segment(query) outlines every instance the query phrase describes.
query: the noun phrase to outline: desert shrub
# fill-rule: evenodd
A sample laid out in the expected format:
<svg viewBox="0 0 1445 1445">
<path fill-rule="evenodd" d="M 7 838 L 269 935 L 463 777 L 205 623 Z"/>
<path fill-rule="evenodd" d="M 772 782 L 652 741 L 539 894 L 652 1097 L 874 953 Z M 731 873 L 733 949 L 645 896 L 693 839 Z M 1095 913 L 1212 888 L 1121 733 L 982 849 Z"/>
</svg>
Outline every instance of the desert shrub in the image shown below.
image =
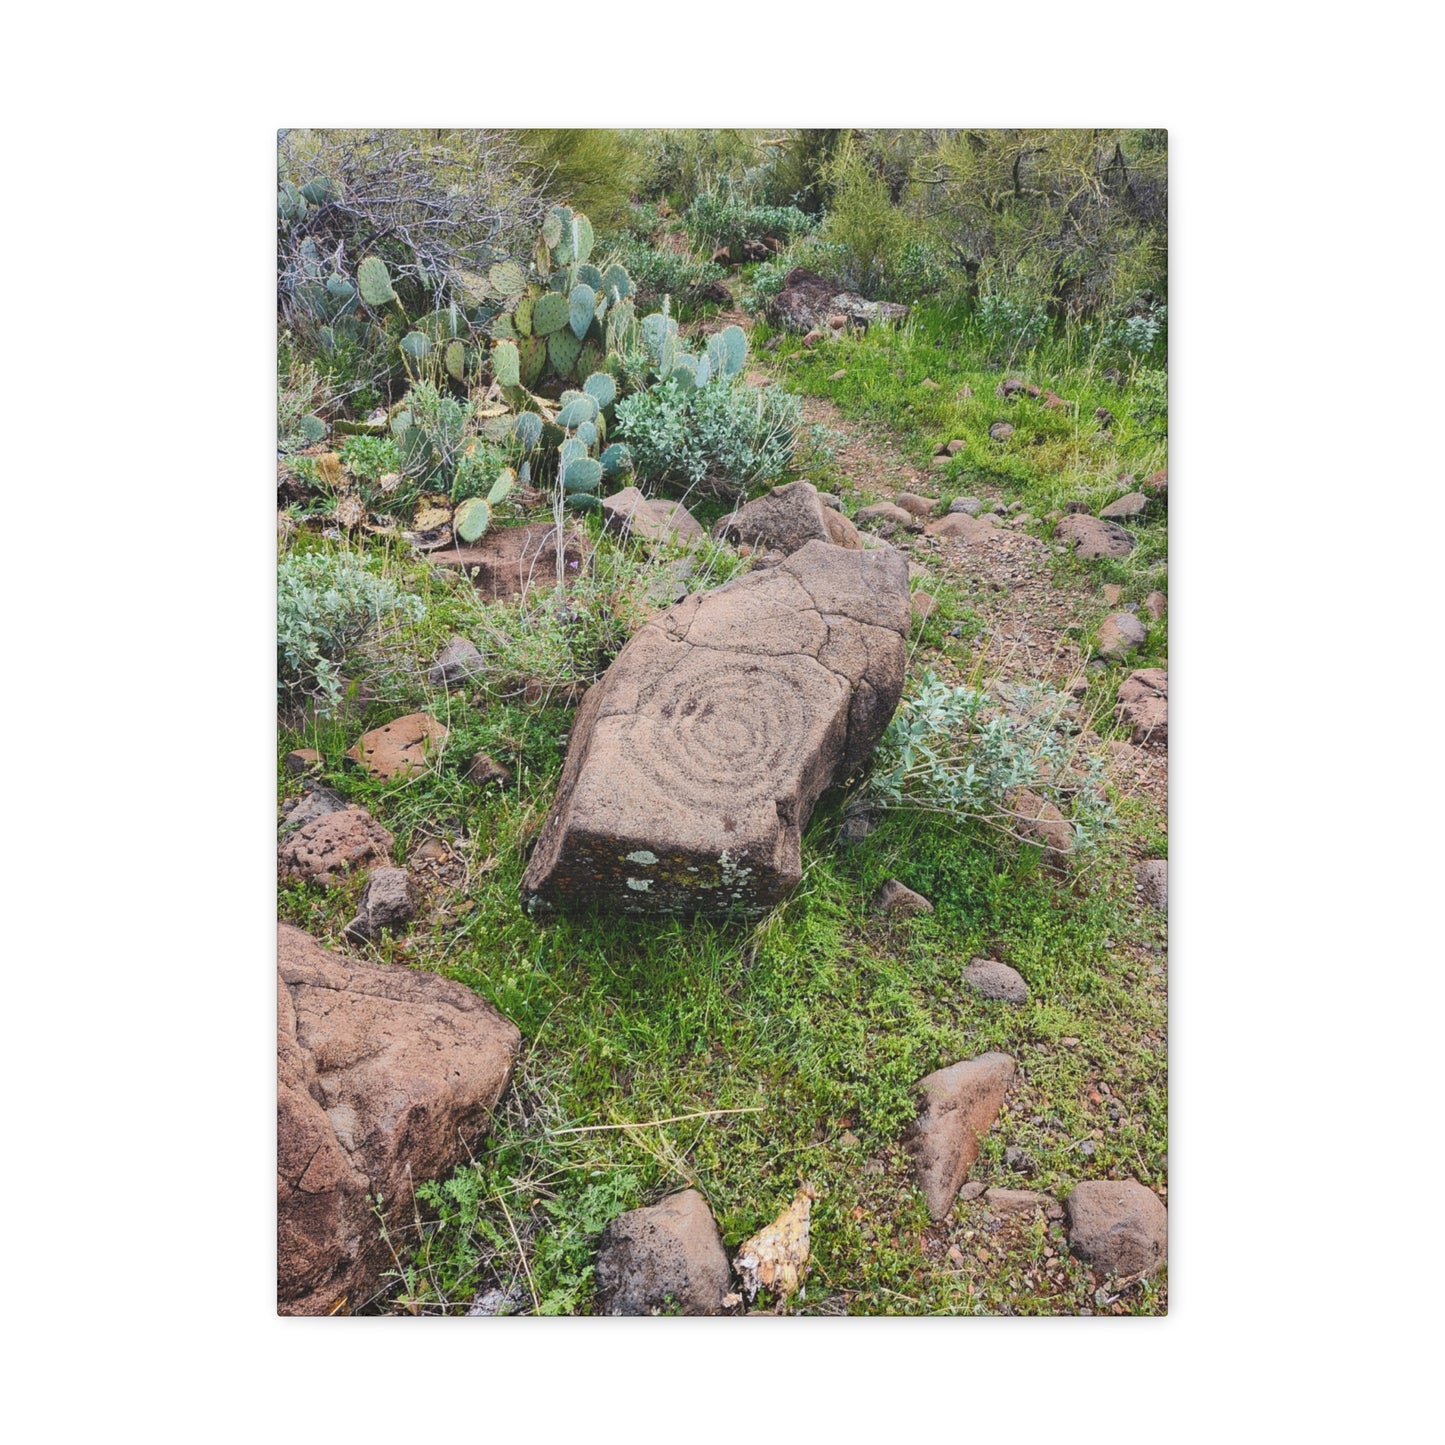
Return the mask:
<svg viewBox="0 0 1445 1445">
<path fill-rule="evenodd" d="M 277 446 L 280 451 L 289 451 L 323 439 L 325 426 L 318 415 L 328 405 L 328 391 L 324 377 L 312 362 L 298 354 L 287 335 L 282 337 L 277 354 L 278 369 L 277 386 Z"/>
<path fill-rule="evenodd" d="M 424 616 L 424 604 L 360 557 L 348 552 L 313 552 L 285 557 L 278 566 L 277 613 L 278 684 L 282 692 L 309 694 L 317 699 L 323 712 L 338 705 L 342 696 L 342 671 L 349 651 L 388 618 L 415 621 Z"/>
<path fill-rule="evenodd" d="M 696 196 L 685 215 L 684 223 L 695 244 L 709 252 L 720 246 L 727 246 L 739 260 L 743 242 L 771 236 L 788 243 L 813 230 L 818 221 L 794 206 L 774 206 L 751 204 L 731 187 L 725 185 Z"/>
<path fill-rule="evenodd" d="M 620 129 L 524 129 L 518 133 L 527 161 L 531 164 L 538 189 L 549 202 L 565 203 L 588 214 L 596 225 L 614 227 L 628 219 L 632 194 L 640 177 L 643 164 L 633 133 Z"/>
<path fill-rule="evenodd" d="M 886 180 L 874 173 L 857 147 L 850 142 L 840 147 L 830 163 L 829 172 L 833 193 L 824 228 L 825 238 L 840 247 L 843 260 L 842 279 L 866 296 L 877 297 L 887 275 L 897 270 L 902 252 L 912 233 L 908 218 L 892 200 Z"/>
<path fill-rule="evenodd" d="M 1098 321 L 1085 323 L 1081 330 L 1083 343 L 1096 347 L 1099 359 L 1105 363 L 1121 366 L 1162 362 L 1167 354 L 1168 306 L 1152 298 L 1138 298 L 1128 307 L 1114 309 Z"/>
<path fill-rule="evenodd" d="M 617 406 L 618 428 L 628 443 L 639 478 L 700 489 L 723 496 L 739 497 L 755 486 L 782 478 L 790 465 L 803 428 L 802 401 L 777 386 L 757 389 L 718 381 L 700 389 L 671 380 L 623 399 Z"/>
<path fill-rule="evenodd" d="M 1049 331 L 1050 320 L 1047 306 L 1041 301 L 989 291 L 981 295 L 970 318 L 970 327 L 990 358 L 997 362 L 1009 361 L 1034 349 Z"/>
<path fill-rule="evenodd" d="M 740 177 L 758 163 L 762 150 L 758 142 L 765 132 L 741 129 L 654 129 L 638 133 L 637 139 L 642 163 L 638 186 L 643 196 L 650 201 L 672 196 L 684 205 L 722 177 Z"/>
<path fill-rule="evenodd" d="M 645 301 L 659 298 L 664 295 L 685 299 L 695 299 L 723 276 L 723 268 L 715 263 L 665 248 L 658 248 L 631 238 L 624 238 L 616 248 L 616 258 L 627 270 L 637 287 L 639 298 Z"/>
<path fill-rule="evenodd" d="M 1013 687 L 1012 709 L 1004 709 L 984 689 L 947 685 L 931 672 L 925 674 L 900 704 L 876 750 L 863 797 L 882 806 L 940 812 L 959 819 L 978 821 L 1003 833 L 1017 836 L 1009 799 L 1015 789 L 1028 788 L 1056 805 L 1070 822 L 1078 847 L 1095 843 L 1113 815 L 1102 790 L 1106 770 L 1100 757 L 1081 757 L 1071 716 L 1071 698 L 1039 682 Z"/>
<path fill-rule="evenodd" d="M 375 482 L 385 475 L 402 470 L 402 458 L 394 438 L 387 436 L 377 437 L 354 434 L 343 439 L 340 453 L 345 467 L 358 481 Z"/>
<path fill-rule="evenodd" d="M 283 132 L 278 145 L 277 313 L 298 344 L 316 359 L 337 393 L 380 392 L 404 370 L 397 346 L 409 318 L 477 301 L 477 279 L 491 264 L 526 250 L 529 229 L 539 220 L 544 203 L 517 139 L 499 131 L 408 131 L 295 130 Z M 362 263 L 371 256 L 384 265 L 395 291 L 396 307 L 368 304 L 359 280 Z"/>
</svg>

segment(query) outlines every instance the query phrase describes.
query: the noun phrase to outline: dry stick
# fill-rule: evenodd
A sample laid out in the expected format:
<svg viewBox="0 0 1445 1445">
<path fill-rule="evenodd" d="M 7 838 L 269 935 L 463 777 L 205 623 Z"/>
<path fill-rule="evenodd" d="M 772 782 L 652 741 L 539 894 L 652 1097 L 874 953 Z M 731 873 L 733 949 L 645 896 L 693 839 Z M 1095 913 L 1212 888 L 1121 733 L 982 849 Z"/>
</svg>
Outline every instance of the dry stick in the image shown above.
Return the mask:
<svg viewBox="0 0 1445 1445">
<path fill-rule="evenodd" d="M 525 1250 L 505 1200 L 499 1191 L 493 1195 L 501 1205 L 519 1252 L 533 1302 L 534 1312 L 540 1315 L 540 1301 Z"/>
<path fill-rule="evenodd" d="M 697 1112 L 650 1121 L 590 1126 L 581 1126 L 549 1131 L 549 1137 L 607 1131 L 641 1129 L 697 1119 L 708 1119 L 716 1117 L 764 1111 L 765 1106 L 748 1106 L 737 1108 Z"/>
</svg>

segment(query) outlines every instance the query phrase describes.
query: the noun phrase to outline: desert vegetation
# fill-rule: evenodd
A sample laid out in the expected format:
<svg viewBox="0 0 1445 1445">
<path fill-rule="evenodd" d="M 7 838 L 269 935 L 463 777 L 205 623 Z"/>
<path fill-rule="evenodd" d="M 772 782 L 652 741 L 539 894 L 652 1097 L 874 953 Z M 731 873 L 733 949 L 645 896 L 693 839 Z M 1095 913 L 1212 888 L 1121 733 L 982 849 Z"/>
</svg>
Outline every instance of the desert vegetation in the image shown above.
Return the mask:
<svg viewBox="0 0 1445 1445">
<path fill-rule="evenodd" d="M 1161 1314 L 1168 1306 L 1163 1259 L 1109 1258 L 1090 1245 L 1083 1185 L 1129 1186 L 1166 1201 L 1168 316 L 1166 135 L 1156 130 L 296 131 L 283 133 L 277 156 L 278 917 L 345 959 L 456 984 L 515 1027 L 499 1089 L 442 1171 L 414 1176 L 412 1194 L 364 1201 L 376 1266 L 333 1292 L 307 1284 L 310 1312 L 587 1314 L 636 1304 L 615 1264 L 622 1218 L 690 1189 L 706 1201 L 728 1282 L 715 1307 L 834 1314 Z M 740 597 L 782 595 L 785 574 L 812 588 L 815 568 L 868 567 L 868 606 L 897 589 L 891 622 L 861 621 L 871 660 L 896 633 L 899 689 L 794 818 L 801 861 L 776 903 L 692 913 L 645 910 L 664 889 L 628 875 L 640 909 L 538 906 L 537 865 L 598 727 L 591 702 L 637 637 Z M 941 1211 L 929 1192 L 919 1086 L 957 1062 L 996 1057 L 1011 1068 Z M 771 1225 L 793 1241 L 790 1268 L 757 1274 Z M 638 1306 L 660 1313 L 700 1308 L 686 1289 Z M 810 603 L 839 636 L 856 619 Z M 762 680 L 736 706 L 769 708 Z M 303 1293 L 283 1276 L 283 1309 Z"/>
</svg>

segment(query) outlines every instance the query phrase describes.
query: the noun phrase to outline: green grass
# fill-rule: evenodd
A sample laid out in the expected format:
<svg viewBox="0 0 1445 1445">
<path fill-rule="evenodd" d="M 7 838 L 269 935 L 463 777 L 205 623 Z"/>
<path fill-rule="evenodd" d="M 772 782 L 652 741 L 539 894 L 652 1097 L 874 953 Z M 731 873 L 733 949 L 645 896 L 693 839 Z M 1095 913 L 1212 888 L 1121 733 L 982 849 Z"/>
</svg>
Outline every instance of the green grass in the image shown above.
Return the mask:
<svg viewBox="0 0 1445 1445">
<path fill-rule="evenodd" d="M 930 488 L 948 500 L 988 488 L 1041 519 L 1078 501 L 1095 513 L 1129 490 L 1120 475 L 1141 479 L 1167 466 L 1167 437 L 1157 395 L 1147 387 L 1149 372 L 1122 390 L 1103 377 L 1104 364 L 1064 339 L 1050 339 L 1033 352 L 1014 358 L 997 354 L 959 313 L 920 305 L 902 328 L 873 328 L 861 336 L 805 348 L 797 335 L 784 334 L 771 360 L 791 388 L 829 399 L 849 418 L 886 427 L 900 439 L 906 455 L 919 467 L 927 467 L 936 446 L 958 438 L 967 444 L 946 470 L 929 475 Z M 1167 546 L 1164 503 L 1154 502 L 1140 524 L 1128 524 L 1138 544 L 1129 558 L 1080 563 L 1095 582 L 1120 582 L 1131 602 L 1164 587 Z M 1077 405 L 1057 411 L 1028 396 L 1005 401 L 995 395 L 1000 380 L 1016 376 Z M 989 439 L 988 428 L 996 421 L 1008 421 L 1016 431 L 1002 443 Z M 1114 414 L 1114 425 L 1106 431 L 1093 417 L 1100 405 Z M 773 334 L 764 323 L 754 330 L 755 349 Z M 1052 528 L 1041 520 L 1034 530 L 1046 537 Z"/>
<path fill-rule="evenodd" d="M 973 1177 L 1064 1194 L 1074 1181 L 1116 1170 L 1154 1183 L 1164 1176 L 1163 996 L 1140 969 L 1151 934 L 1134 907 L 1128 870 L 1116 854 L 1069 883 L 1040 868 L 1030 850 L 1008 851 L 938 820 L 893 814 L 861 844 L 837 850 L 838 797 L 826 799 L 805 837 L 806 877 L 793 896 L 761 925 L 640 921 L 595 915 L 534 922 L 518 903 L 525 850 L 552 796 L 571 710 L 500 702 L 476 710 L 462 694 L 429 694 L 419 674 L 400 671 L 401 689 L 340 719 L 292 719 L 279 742 L 322 751 L 325 781 L 367 808 L 395 834 L 400 862 L 428 835 L 450 837 L 466 865 L 465 881 L 437 894 L 410 936 L 384 939 L 369 954 L 392 965 L 431 968 L 474 988 L 519 1025 L 526 1047 L 494 1135 L 438 1200 L 442 1222 L 393 1240 L 409 1271 L 385 1307 L 461 1311 L 481 1289 L 499 1284 L 546 1313 L 589 1309 L 597 1234 L 610 1216 L 688 1184 L 704 1190 L 730 1247 L 773 1218 L 804 1180 L 816 1189 L 813 1272 L 798 1311 L 1058 1313 L 1091 1306 L 1087 1274 L 1062 1263 L 1063 1284 L 1045 1274 L 1042 1250 L 1059 1246 L 1007 1228 L 990 1235 L 986 1261 L 969 1240 L 961 1268 L 947 1259 L 980 1207 L 960 1205 L 947 1225 L 931 1225 L 899 1142 L 913 1111 L 912 1085 L 924 1072 L 989 1049 L 1006 1049 L 1024 1066 L 1014 1104 L 990 1136 Z M 436 772 L 387 784 L 364 777 L 342 759 L 362 729 L 428 702 L 453 730 Z M 334 888 L 284 885 L 279 914 L 335 948 L 361 888 L 359 878 Z M 466 590 L 419 571 L 430 613 L 405 639 L 405 651 L 423 660 L 478 607 Z M 1023 1009 L 976 1001 L 961 988 L 961 969 L 979 952 L 1006 959 L 1026 976 L 1034 996 Z M 934 900 L 936 916 L 887 927 L 866 911 L 875 888 L 895 874 Z M 944 584 L 939 613 L 917 628 L 916 651 L 930 653 L 970 616 Z M 476 749 L 489 750 L 516 774 L 509 788 L 473 789 L 461 774 Z M 1109 1081 L 1129 1120 L 1116 1126 L 1088 1098 L 1097 1080 Z M 752 1110 L 640 1129 L 558 1133 L 719 1110 Z M 1003 1168 L 1003 1148 L 1025 1146 L 1039 1166 L 1029 1181 Z M 1157 1293 L 1133 1291 L 1125 1308 L 1157 1308 Z M 1099 1130 L 1095 1158 L 1085 1164 L 1076 1145 Z"/>
<path fill-rule="evenodd" d="M 428 603 L 425 618 L 399 627 L 350 659 L 355 695 L 337 718 L 284 710 L 279 749 L 318 748 L 325 780 L 393 831 L 401 863 L 429 836 L 450 840 L 458 863 L 434 882 L 414 930 L 366 950 L 377 961 L 438 971 L 486 996 L 521 1029 L 525 1048 L 493 1133 L 454 1178 L 423 1190 L 423 1224 L 392 1236 L 404 1268 L 370 1308 L 461 1313 L 482 1289 L 502 1287 L 528 1312 L 589 1311 L 598 1233 L 615 1214 L 691 1184 L 707 1195 L 730 1249 L 778 1214 L 804 1181 L 815 1189 L 812 1274 L 793 1311 L 829 1313 L 1159 1313 L 1166 1305 L 1164 1278 L 1098 1296 L 1088 1272 L 1067 1256 L 1060 1224 L 994 1220 L 975 1202 L 932 1224 L 901 1145 L 921 1074 L 992 1048 L 1012 1054 L 1021 1073 L 970 1177 L 1062 1197 L 1080 1179 L 1127 1175 L 1161 1188 L 1166 1178 L 1164 921 L 1137 908 L 1129 857 L 1168 855 L 1163 816 L 1145 796 L 1121 799 L 1116 835 L 1068 879 L 1042 868 L 1037 855 L 935 817 L 893 813 L 861 844 L 838 848 L 839 795 L 826 797 L 804 838 L 805 880 L 761 925 L 567 915 L 540 923 L 522 912 L 518 890 L 528 848 L 551 801 L 573 712 L 559 694 L 537 705 L 517 698 L 519 677 L 591 680 L 624 640 L 608 598 L 638 570 L 635 558 L 596 531 L 598 581 L 574 596 L 568 626 L 548 630 L 545 610 L 480 604 L 469 584 L 381 547 L 383 558 Z M 878 333 L 809 353 L 788 338 L 775 356 L 792 386 L 832 398 L 848 417 L 891 427 L 923 464 L 937 442 L 961 435 L 969 447 L 937 488 L 948 497 L 984 481 L 1039 515 L 1070 500 L 1112 501 L 1117 472 L 1164 466 L 1164 443 L 1088 365 L 1062 356 L 999 368 L 924 319 L 900 334 Z M 415 708 L 431 709 L 452 731 L 435 772 L 390 783 L 369 780 L 343 758 L 362 731 Z M 912 630 L 910 670 L 970 671 L 980 624 L 966 579 L 942 575 L 920 584 L 940 605 Z M 1134 603 L 1163 581 L 1163 520 L 1147 518 L 1125 563 L 1057 562 L 1061 582 L 1119 582 Z M 279 915 L 338 949 L 362 881 L 282 886 Z M 479 682 L 451 695 L 428 687 L 425 666 L 454 631 L 473 638 L 489 659 Z M 1024 1007 L 979 1001 L 961 986 L 962 969 L 979 953 L 1013 964 L 1032 990 Z M 868 913 L 871 895 L 891 875 L 930 897 L 937 913 L 894 926 Z M 992 395 L 1000 376 L 1016 373 L 1080 402 L 1079 418 Z M 1092 672 L 1084 704 L 1106 735 L 1123 665 Z M 513 770 L 510 786 L 476 790 L 463 771 L 480 749 Z M 1020 430 L 1004 448 L 987 441 L 987 424 L 1007 416 Z M 1131 667 L 1168 656 L 1162 623 Z M 1093 426 L 1092 406 L 1108 405 L 1120 421 L 1111 435 Z M 1085 645 L 1108 608 L 1080 613 L 1077 636 Z M 1003 1163 L 1010 1145 L 1033 1157 L 1027 1177 Z M 694 586 L 722 579 L 728 563 L 719 553 Z"/>
</svg>

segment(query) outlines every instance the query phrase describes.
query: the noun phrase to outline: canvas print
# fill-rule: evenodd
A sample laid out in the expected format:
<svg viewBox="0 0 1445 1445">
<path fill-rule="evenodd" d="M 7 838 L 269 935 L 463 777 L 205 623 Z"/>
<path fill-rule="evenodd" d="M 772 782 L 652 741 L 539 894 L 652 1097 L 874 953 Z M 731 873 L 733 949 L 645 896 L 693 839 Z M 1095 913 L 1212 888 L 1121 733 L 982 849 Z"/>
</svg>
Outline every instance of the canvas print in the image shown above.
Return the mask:
<svg viewBox="0 0 1445 1445">
<path fill-rule="evenodd" d="M 277 144 L 277 1310 L 301 1316 L 1159 1315 L 1167 1311 L 1168 137 L 1161 129 L 741 129 L 280 131 Z"/>
</svg>

